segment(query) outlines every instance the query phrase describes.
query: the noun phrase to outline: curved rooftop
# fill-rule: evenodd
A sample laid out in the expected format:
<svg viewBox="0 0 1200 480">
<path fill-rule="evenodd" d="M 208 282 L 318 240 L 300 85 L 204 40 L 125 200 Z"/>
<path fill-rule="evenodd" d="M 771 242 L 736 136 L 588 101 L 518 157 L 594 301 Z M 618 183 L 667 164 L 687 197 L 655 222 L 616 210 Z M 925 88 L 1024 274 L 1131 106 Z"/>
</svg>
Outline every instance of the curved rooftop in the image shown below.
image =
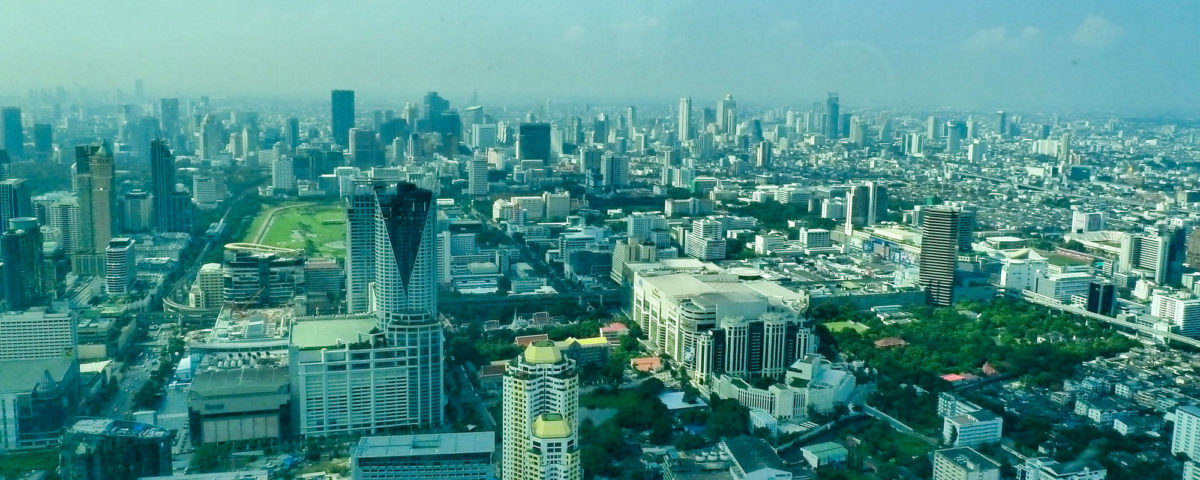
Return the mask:
<svg viewBox="0 0 1200 480">
<path fill-rule="evenodd" d="M 523 355 L 526 362 L 534 364 L 549 364 L 561 362 L 563 357 L 561 353 L 553 341 L 545 340 L 539 340 L 531 343 L 525 350 Z"/>
</svg>

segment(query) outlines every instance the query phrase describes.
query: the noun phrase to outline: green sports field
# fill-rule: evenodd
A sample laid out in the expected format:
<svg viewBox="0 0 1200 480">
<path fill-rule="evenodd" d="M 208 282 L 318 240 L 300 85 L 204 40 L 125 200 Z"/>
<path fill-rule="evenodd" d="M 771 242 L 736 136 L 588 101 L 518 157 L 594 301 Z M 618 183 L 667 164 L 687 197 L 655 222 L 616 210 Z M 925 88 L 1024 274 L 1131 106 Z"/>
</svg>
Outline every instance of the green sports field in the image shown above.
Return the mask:
<svg viewBox="0 0 1200 480">
<path fill-rule="evenodd" d="M 243 242 L 258 243 L 272 246 L 308 250 L 310 255 L 345 257 L 345 207 L 336 203 L 297 202 L 280 206 L 264 207 L 252 224 Z"/>
</svg>

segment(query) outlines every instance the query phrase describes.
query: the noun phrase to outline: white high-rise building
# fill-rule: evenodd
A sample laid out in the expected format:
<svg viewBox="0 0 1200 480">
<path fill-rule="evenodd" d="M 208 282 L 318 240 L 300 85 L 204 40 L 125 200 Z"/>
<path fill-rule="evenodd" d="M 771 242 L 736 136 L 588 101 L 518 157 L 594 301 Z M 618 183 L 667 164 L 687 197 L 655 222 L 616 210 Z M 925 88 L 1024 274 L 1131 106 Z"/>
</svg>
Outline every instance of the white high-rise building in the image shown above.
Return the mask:
<svg viewBox="0 0 1200 480">
<path fill-rule="evenodd" d="M 551 221 L 560 221 L 565 220 L 570 213 L 571 201 L 569 192 L 544 192 L 542 196 L 545 208 L 544 219 Z"/>
<path fill-rule="evenodd" d="M 1105 212 L 1089 212 L 1073 211 L 1072 218 L 1071 233 L 1082 233 L 1105 230 L 1106 216 Z"/>
<path fill-rule="evenodd" d="M 723 99 L 718 102 L 716 114 L 716 121 L 719 133 L 726 134 L 732 134 L 736 126 L 737 121 L 736 110 L 736 103 L 731 94 L 727 94 Z"/>
<path fill-rule="evenodd" d="M 347 223 L 346 292 L 347 312 L 352 313 L 360 313 L 368 311 L 370 303 L 369 294 L 370 285 L 375 276 L 374 240 L 375 236 L 375 196 L 372 182 L 366 181 L 354 182 L 350 194 L 346 197 L 347 209 Z"/>
<path fill-rule="evenodd" d="M 284 154 L 277 157 L 272 164 L 272 187 L 278 191 L 288 191 L 296 189 L 297 181 L 294 172 L 292 160 L 291 156 Z"/>
<path fill-rule="evenodd" d="M 1157 292 L 1153 294 L 1151 306 L 1151 315 L 1168 321 L 1172 326 L 1177 328 L 1179 334 L 1200 339 L 1200 299 L 1194 298 L 1181 298 Z"/>
<path fill-rule="evenodd" d="M 1176 455 L 1183 454 L 1193 461 L 1200 461 L 1200 406 L 1189 405 L 1180 407 L 1176 410 L 1171 445 L 1171 452 Z"/>
<path fill-rule="evenodd" d="M 691 117 L 691 101 L 690 97 L 682 97 L 679 102 L 678 115 L 678 137 L 681 142 L 693 140 L 692 124 Z"/>
<path fill-rule="evenodd" d="M 477 156 L 470 159 L 467 164 L 468 182 L 468 186 L 467 193 L 473 198 L 479 198 L 486 197 L 489 191 L 488 176 L 488 162 L 486 157 L 481 156 Z"/>
<path fill-rule="evenodd" d="M 198 207 L 203 208 L 214 208 L 220 200 L 217 193 L 217 185 L 216 180 L 212 175 L 193 175 L 193 200 Z"/>
<path fill-rule="evenodd" d="M 77 319 L 72 312 L 50 312 L 46 307 L 35 307 L 24 311 L 13 311 L 0 313 L 0 361 L 24 361 L 48 359 L 77 359 L 76 348 L 77 339 L 76 334 Z"/>
<path fill-rule="evenodd" d="M 559 349 L 551 341 L 538 341 L 533 343 L 516 359 L 507 366 L 503 382 L 503 419 L 501 476 L 506 480 L 579 480 L 582 476 L 578 438 L 578 419 L 579 384 L 574 360 L 564 357 Z"/>
<path fill-rule="evenodd" d="M 105 286 L 107 294 L 125 294 L 129 292 L 136 277 L 136 263 L 134 247 L 135 241 L 129 238 L 113 238 L 106 248 Z"/>
<path fill-rule="evenodd" d="M 219 308 L 223 302 L 224 274 L 222 265 L 218 263 L 205 263 L 199 270 L 189 296 L 189 306 L 194 308 L 209 309 Z"/>
</svg>

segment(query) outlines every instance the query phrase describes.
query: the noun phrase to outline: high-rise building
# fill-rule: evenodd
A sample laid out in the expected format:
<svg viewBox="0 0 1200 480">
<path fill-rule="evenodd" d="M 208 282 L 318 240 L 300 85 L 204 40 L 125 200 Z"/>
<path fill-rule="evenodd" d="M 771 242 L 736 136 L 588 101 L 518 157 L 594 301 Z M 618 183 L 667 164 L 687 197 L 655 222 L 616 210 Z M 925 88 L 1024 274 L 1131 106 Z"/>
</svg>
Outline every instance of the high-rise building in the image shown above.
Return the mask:
<svg viewBox="0 0 1200 480">
<path fill-rule="evenodd" d="M 205 114 L 199 126 L 199 143 L 196 152 L 197 156 L 203 160 L 212 160 L 224 149 L 226 145 L 224 140 L 225 136 L 224 124 L 215 116 L 211 114 Z"/>
<path fill-rule="evenodd" d="M 109 243 L 106 249 L 106 258 L 105 281 L 106 292 L 112 295 L 129 293 L 137 274 L 134 245 L 135 241 L 130 238 L 113 238 Z"/>
<path fill-rule="evenodd" d="M 996 112 L 997 116 L 997 131 L 998 135 L 1002 138 L 1006 138 L 1009 134 L 1009 127 L 1006 112 L 1002 110 L 999 110 Z"/>
<path fill-rule="evenodd" d="M 678 137 L 681 142 L 684 142 L 693 140 L 692 122 L 691 115 L 691 97 L 682 97 L 679 101 L 677 116 L 677 125 Z"/>
<path fill-rule="evenodd" d="M 718 126 L 718 132 L 725 134 L 730 134 L 734 133 L 737 121 L 736 108 L 736 103 L 731 94 L 727 94 L 722 100 L 718 101 L 716 112 L 716 122 Z"/>
<path fill-rule="evenodd" d="M 1089 283 L 1086 307 L 1086 311 L 1114 317 L 1115 313 L 1117 296 L 1116 286 L 1110 282 L 1104 281 L 1093 280 Z"/>
<path fill-rule="evenodd" d="M 11 178 L 0 181 L 0 229 L 7 229 L 9 219 L 20 217 L 34 216 L 30 195 L 25 179 Z"/>
<path fill-rule="evenodd" d="M 764 140 L 759 142 L 756 148 L 756 161 L 755 166 L 758 168 L 771 168 L 771 164 L 773 155 L 772 149 L 773 147 L 770 141 Z"/>
<path fill-rule="evenodd" d="M 931 115 L 927 118 L 926 131 L 926 138 L 931 139 L 935 139 L 941 136 L 943 124 L 939 123 L 939 119 L 935 115 Z"/>
<path fill-rule="evenodd" d="M 275 307 L 292 303 L 294 296 L 304 290 L 305 279 L 304 270 L 305 258 L 299 251 L 283 248 L 241 243 L 225 244 L 224 261 L 224 301 L 236 304 L 240 306 Z"/>
<path fill-rule="evenodd" d="M 24 143 L 22 121 L 21 109 L 16 107 L 4 107 L 0 112 L 0 142 L 0 146 L 13 158 L 20 159 L 24 157 Z"/>
<path fill-rule="evenodd" d="M 77 352 L 77 334 L 76 327 L 79 320 L 73 312 L 52 312 L 43 307 L 33 307 L 23 311 L 11 311 L 0 314 L 0 362 L 19 361 L 74 359 L 78 357 Z"/>
<path fill-rule="evenodd" d="M 846 220 L 845 229 L 847 234 L 852 233 L 854 226 L 872 226 L 886 219 L 888 204 L 888 193 L 887 188 L 872 181 L 868 181 L 861 185 L 855 185 L 846 192 Z"/>
<path fill-rule="evenodd" d="M 517 146 L 517 156 L 518 160 L 541 160 L 548 163 L 551 159 L 551 145 L 550 138 L 551 128 L 550 124 L 544 123 L 521 123 L 518 129 Z"/>
<path fill-rule="evenodd" d="M 34 151 L 35 157 L 38 162 L 46 162 L 50 160 L 53 154 L 53 126 L 50 124 L 43 124 L 39 123 L 34 125 L 33 133 L 34 141 Z"/>
<path fill-rule="evenodd" d="M 489 480 L 492 467 L 491 458 L 495 449 L 495 432 L 470 432 L 414 435 L 374 436 L 362 437 L 351 453 L 352 479 L 357 480 Z"/>
<path fill-rule="evenodd" d="M 613 154 L 604 154 L 601 160 L 600 171 L 602 186 L 606 189 L 619 189 L 628 186 L 630 178 L 629 165 L 630 160 L 627 155 Z"/>
<path fill-rule="evenodd" d="M 1105 230 L 1106 221 L 1106 212 L 1094 212 L 1072 211 L 1072 218 L 1071 233 L 1082 233 Z"/>
<path fill-rule="evenodd" d="M 81 240 L 78 245 L 81 252 L 102 254 L 112 236 L 113 226 L 114 185 L 113 178 L 113 155 L 107 143 L 103 143 L 99 146 L 81 146 L 76 148 L 76 162 L 74 168 L 76 193 L 79 199 Z"/>
<path fill-rule="evenodd" d="M 355 106 L 354 91 L 350 90 L 333 90 L 331 93 L 331 101 L 332 119 L 331 123 L 332 131 L 332 138 L 337 145 L 345 146 L 349 146 L 349 130 L 354 127 L 355 117 Z"/>
<path fill-rule="evenodd" d="M 830 92 L 827 97 L 826 108 L 826 114 L 823 134 L 827 139 L 834 140 L 841 138 L 838 128 L 838 123 L 840 116 L 839 96 L 837 92 Z"/>
<path fill-rule="evenodd" d="M 61 479 L 66 480 L 136 480 L 142 478 L 172 474 L 172 447 L 174 436 L 171 431 L 158 426 L 121 420 L 105 419 L 80 419 L 63 434 L 61 452 Z"/>
<path fill-rule="evenodd" d="M 468 187 L 467 192 L 472 198 L 477 199 L 487 197 L 489 189 L 488 176 L 488 162 L 486 157 L 481 156 L 477 156 L 470 159 L 467 164 L 468 182 Z"/>
<path fill-rule="evenodd" d="M 295 152 L 300 144 L 300 138 L 299 119 L 295 117 L 291 117 L 285 120 L 283 129 L 284 143 L 287 147 L 288 152 Z"/>
<path fill-rule="evenodd" d="M 948 306 L 953 304 L 954 298 L 955 277 L 958 249 L 958 234 L 960 209 L 947 206 L 936 206 L 925 210 L 922 231 L 922 241 L 920 254 L 919 281 L 926 290 L 926 304 L 936 306 Z"/>
<path fill-rule="evenodd" d="M 155 139 L 150 145 L 151 183 L 153 222 L 157 230 L 163 232 L 176 232 L 185 231 L 179 221 L 179 213 L 172 209 L 170 203 L 170 198 L 176 187 L 174 158 L 165 139 Z"/>
<path fill-rule="evenodd" d="M 222 265 L 218 263 L 205 263 L 198 272 L 189 297 L 189 306 L 202 309 L 215 309 L 220 307 L 223 301 L 224 273 Z"/>
<path fill-rule="evenodd" d="M 180 113 L 179 106 L 179 98 L 162 98 L 160 101 L 160 129 L 164 137 L 169 140 L 174 139 L 180 133 L 179 124 Z"/>
<path fill-rule="evenodd" d="M 411 356 L 405 360 L 408 366 L 408 397 L 403 399 L 412 418 L 420 425 L 440 425 L 443 417 L 443 332 L 437 316 L 437 284 L 435 230 L 436 208 L 432 192 L 410 183 L 373 184 L 375 198 L 374 261 L 374 283 L 371 287 L 371 307 L 377 317 L 378 325 L 389 345 L 410 347 Z"/>
<path fill-rule="evenodd" d="M 123 207 L 122 223 L 124 232 L 139 233 L 149 231 L 152 223 L 152 210 L 151 199 L 149 193 L 139 189 L 128 191 L 123 197 Z"/>
<path fill-rule="evenodd" d="M 1181 454 L 1193 461 L 1200 461 L 1200 406 L 1194 405 L 1179 406 L 1175 412 L 1175 419 L 1171 442 L 1171 453 L 1175 455 Z"/>
<path fill-rule="evenodd" d="M 423 117 L 420 121 L 419 130 L 426 132 L 440 132 L 443 130 L 439 128 L 439 122 L 442 118 L 442 114 L 451 108 L 449 101 L 439 96 L 437 92 L 431 91 L 424 96 L 422 108 L 422 112 Z"/>
<path fill-rule="evenodd" d="M 578 439 L 578 417 L 579 385 L 575 362 L 563 356 L 559 349 L 551 341 L 536 341 L 529 345 L 524 352 L 508 365 L 504 376 L 502 397 L 503 415 L 501 477 L 507 480 L 539 480 L 550 479 L 577 480 L 582 477 Z"/>
<path fill-rule="evenodd" d="M 0 237 L 0 258 L 3 262 L 0 272 L 2 276 L 4 303 L 7 310 L 22 310 L 40 302 L 44 298 L 43 279 L 43 261 L 42 238 L 37 220 L 33 217 L 16 217 L 6 222 L 8 228 Z"/>
<path fill-rule="evenodd" d="M 379 143 L 375 132 L 364 128 L 350 128 L 349 136 L 350 165 L 364 170 L 377 166 L 383 166 L 384 162 L 384 151 L 382 147 Z"/>
<path fill-rule="evenodd" d="M 370 286 L 375 277 L 375 230 L 377 202 L 372 182 L 361 181 L 354 184 L 350 194 L 346 197 L 347 209 L 347 226 L 346 293 L 347 311 L 351 313 L 360 313 L 370 311 Z"/>
</svg>

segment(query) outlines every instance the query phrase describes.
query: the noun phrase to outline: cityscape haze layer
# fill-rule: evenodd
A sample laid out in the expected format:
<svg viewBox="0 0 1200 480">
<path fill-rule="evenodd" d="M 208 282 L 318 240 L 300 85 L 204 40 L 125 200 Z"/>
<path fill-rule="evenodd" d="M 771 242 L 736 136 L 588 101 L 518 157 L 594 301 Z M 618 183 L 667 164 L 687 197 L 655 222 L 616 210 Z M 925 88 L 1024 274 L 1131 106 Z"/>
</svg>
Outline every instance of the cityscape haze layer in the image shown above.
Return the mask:
<svg viewBox="0 0 1200 480">
<path fill-rule="evenodd" d="M 213 2 L 68 2 L 0 5 L 0 147 L 0 479 L 457 480 L 1200 479 L 1200 92 L 1200 6 L 1190 3 L 702 2 Z"/>
</svg>

